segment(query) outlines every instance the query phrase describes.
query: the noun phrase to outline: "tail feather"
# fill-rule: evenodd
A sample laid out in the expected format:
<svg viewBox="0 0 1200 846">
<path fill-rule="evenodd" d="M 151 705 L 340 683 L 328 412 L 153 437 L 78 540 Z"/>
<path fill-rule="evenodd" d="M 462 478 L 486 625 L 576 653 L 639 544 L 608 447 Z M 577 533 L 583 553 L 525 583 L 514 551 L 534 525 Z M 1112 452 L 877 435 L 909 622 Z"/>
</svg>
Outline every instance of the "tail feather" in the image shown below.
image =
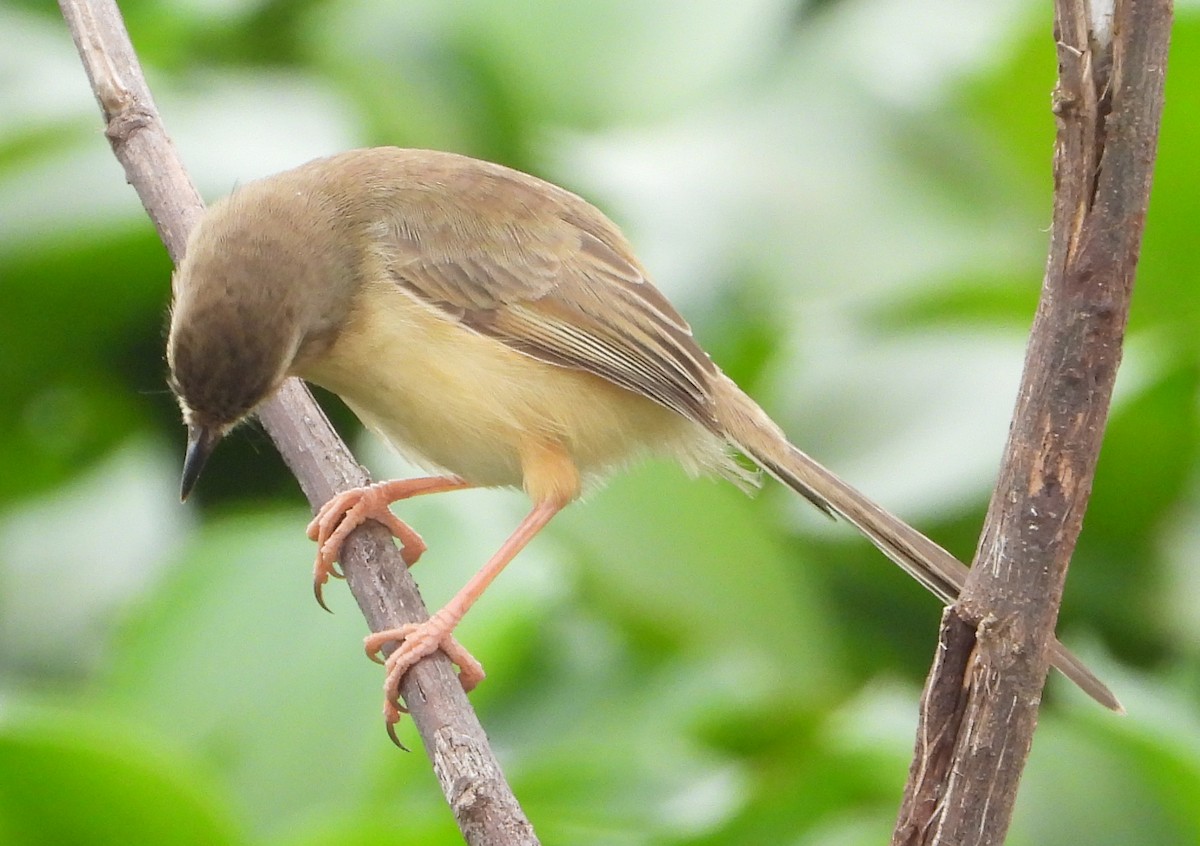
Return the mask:
<svg viewBox="0 0 1200 846">
<path fill-rule="evenodd" d="M 853 525 L 885 555 L 947 605 L 956 602 L 970 569 L 940 546 L 888 512 L 787 441 L 786 437 L 764 412 L 730 380 L 720 377 L 718 387 L 719 423 L 732 443 L 769 474 L 804 497 L 825 513 L 840 516 Z M 1109 689 L 1074 655 L 1056 640 L 1052 646 L 1052 663 L 1068 678 L 1099 703 L 1122 714 L 1125 710 Z"/>
</svg>

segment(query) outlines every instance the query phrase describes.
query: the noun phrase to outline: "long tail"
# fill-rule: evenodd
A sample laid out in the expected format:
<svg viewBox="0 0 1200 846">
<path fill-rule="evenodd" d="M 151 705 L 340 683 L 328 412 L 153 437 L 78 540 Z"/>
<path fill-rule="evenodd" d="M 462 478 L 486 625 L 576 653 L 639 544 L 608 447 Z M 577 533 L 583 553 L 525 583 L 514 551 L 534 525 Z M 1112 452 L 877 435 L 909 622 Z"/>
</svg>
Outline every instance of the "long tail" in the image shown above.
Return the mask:
<svg viewBox="0 0 1200 846">
<path fill-rule="evenodd" d="M 826 513 L 841 516 L 858 529 L 885 555 L 947 605 L 956 601 L 969 572 L 968 568 L 943 548 L 885 510 L 788 442 L 784 434 L 757 405 L 730 380 L 719 376 L 715 386 L 719 422 L 730 441 L 772 476 L 803 496 Z M 1124 713 L 1123 707 L 1111 691 L 1067 648 L 1055 639 L 1052 649 L 1052 664 L 1097 702 L 1114 711 Z"/>
</svg>

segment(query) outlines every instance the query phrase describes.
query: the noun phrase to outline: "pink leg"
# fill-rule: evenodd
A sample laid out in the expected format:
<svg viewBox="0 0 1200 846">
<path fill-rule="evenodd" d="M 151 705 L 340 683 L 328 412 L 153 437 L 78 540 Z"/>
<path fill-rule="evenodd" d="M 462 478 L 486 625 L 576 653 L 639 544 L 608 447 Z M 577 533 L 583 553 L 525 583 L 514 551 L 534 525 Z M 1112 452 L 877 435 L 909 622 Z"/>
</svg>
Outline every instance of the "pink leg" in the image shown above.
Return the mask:
<svg viewBox="0 0 1200 846">
<path fill-rule="evenodd" d="M 335 566 L 342 545 L 349 534 L 368 519 L 374 519 L 386 526 L 401 543 L 401 555 L 408 566 L 414 565 L 427 546 L 418 534 L 389 510 L 390 503 L 417 496 L 471 487 L 467 482 L 454 475 L 382 482 L 341 492 L 324 504 L 306 529 L 308 537 L 319 544 L 314 571 L 314 594 L 319 604 L 327 610 L 322 593 L 323 587 L 330 577 L 342 578 L 343 574 Z"/>
<path fill-rule="evenodd" d="M 403 709 L 399 704 L 399 682 L 408 670 L 420 660 L 440 648 L 460 669 L 459 678 L 465 690 L 469 691 L 485 677 L 482 667 L 453 637 L 452 632 L 468 610 L 502 570 L 563 507 L 563 502 L 544 501 L 537 504 L 503 545 L 479 571 L 445 606 L 426 621 L 374 633 L 366 638 L 364 643 L 368 655 L 374 660 L 383 647 L 391 641 L 398 644 L 382 663 L 388 671 L 384 684 L 385 696 L 384 714 L 391 732 Z"/>
</svg>

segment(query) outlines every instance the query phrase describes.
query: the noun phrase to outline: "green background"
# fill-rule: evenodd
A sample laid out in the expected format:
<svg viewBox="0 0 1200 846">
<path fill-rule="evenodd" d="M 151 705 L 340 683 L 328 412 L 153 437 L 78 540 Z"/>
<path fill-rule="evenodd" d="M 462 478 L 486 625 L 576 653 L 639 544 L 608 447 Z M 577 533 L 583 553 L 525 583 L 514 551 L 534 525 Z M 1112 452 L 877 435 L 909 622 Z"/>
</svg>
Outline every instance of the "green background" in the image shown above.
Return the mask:
<svg viewBox="0 0 1200 846">
<path fill-rule="evenodd" d="M 1005 437 L 1047 246 L 1055 59 L 1049 3 L 961 4 L 912 0 L 560 1 L 140 0 L 124 8 L 164 120 L 201 191 L 212 200 L 242 182 L 348 147 L 382 143 L 456 150 L 526 169 L 584 194 L 619 222 L 716 360 L 778 419 L 799 445 L 966 559 L 971 556 Z M 343 585 L 329 589 L 332 617 L 312 603 L 306 505 L 261 430 L 245 426 L 221 448 L 187 507 L 176 502 L 183 432 L 165 382 L 162 348 L 171 266 L 104 139 L 99 115 L 62 20 L 41 0 L 0 2 L 0 734 L 0 843 L 431 844 L 460 842 L 424 755 L 397 753 L 382 732 L 378 669 L 360 655 L 364 625 Z M 911 756 L 919 690 L 935 644 L 939 606 L 843 524 L 830 524 L 773 483 L 757 497 L 653 463 L 627 473 L 570 510 L 509 569 L 462 625 L 459 635 L 490 672 L 472 698 L 517 793 L 546 844 L 863 844 L 886 842 Z M 1200 295 L 1195 264 L 1200 17 L 1191 3 L 1177 15 L 1159 159 L 1127 348 L 1090 510 L 1068 584 L 1059 631 L 1114 687 L 1130 714 L 1118 719 L 1053 677 L 1018 804 L 1010 844 L 1192 844 L 1200 841 L 1199 397 Z M 430 604 L 443 603 L 505 536 L 527 505 L 516 492 L 446 494 L 400 508 L 431 545 L 416 574 Z M 328 397 L 337 423 L 378 477 L 407 471 Z"/>
</svg>

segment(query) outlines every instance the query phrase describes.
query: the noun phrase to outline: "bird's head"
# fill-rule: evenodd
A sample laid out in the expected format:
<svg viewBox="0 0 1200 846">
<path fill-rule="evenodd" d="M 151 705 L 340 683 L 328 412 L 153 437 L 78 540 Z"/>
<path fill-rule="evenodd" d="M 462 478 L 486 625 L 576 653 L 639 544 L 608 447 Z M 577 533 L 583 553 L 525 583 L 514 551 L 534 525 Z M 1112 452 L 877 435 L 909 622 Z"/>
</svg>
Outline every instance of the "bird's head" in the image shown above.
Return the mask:
<svg viewBox="0 0 1200 846">
<path fill-rule="evenodd" d="M 180 496 L 187 498 L 205 463 L 223 436 L 269 398 L 289 374 L 298 356 L 310 355 L 330 344 L 349 305 L 355 265 L 331 221 L 334 217 L 319 191 L 306 184 L 302 189 L 278 177 L 248 185 L 209 209 L 190 237 L 185 255 L 175 274 L 167 352 L 169 383 L 179 402 L 189 434 Z"/>
<path fill-rule="evenodd" d="M 261 289 L 271 286 L 255 283 L 274 272 L 269 249 L 246 238 L 234 240 L 224 238 L 220 249 L 210 250 L 194 240 L 176 273 L 167 352 L 170 385 L 179 402 L 189 433 L 180 497 L 187 498 L 206 461 L 223 436 L 272 395 L 286 377 L 299 345 L 300 330 L 293 306 L 286 299 L 273 299 Z"/>
</svg>

